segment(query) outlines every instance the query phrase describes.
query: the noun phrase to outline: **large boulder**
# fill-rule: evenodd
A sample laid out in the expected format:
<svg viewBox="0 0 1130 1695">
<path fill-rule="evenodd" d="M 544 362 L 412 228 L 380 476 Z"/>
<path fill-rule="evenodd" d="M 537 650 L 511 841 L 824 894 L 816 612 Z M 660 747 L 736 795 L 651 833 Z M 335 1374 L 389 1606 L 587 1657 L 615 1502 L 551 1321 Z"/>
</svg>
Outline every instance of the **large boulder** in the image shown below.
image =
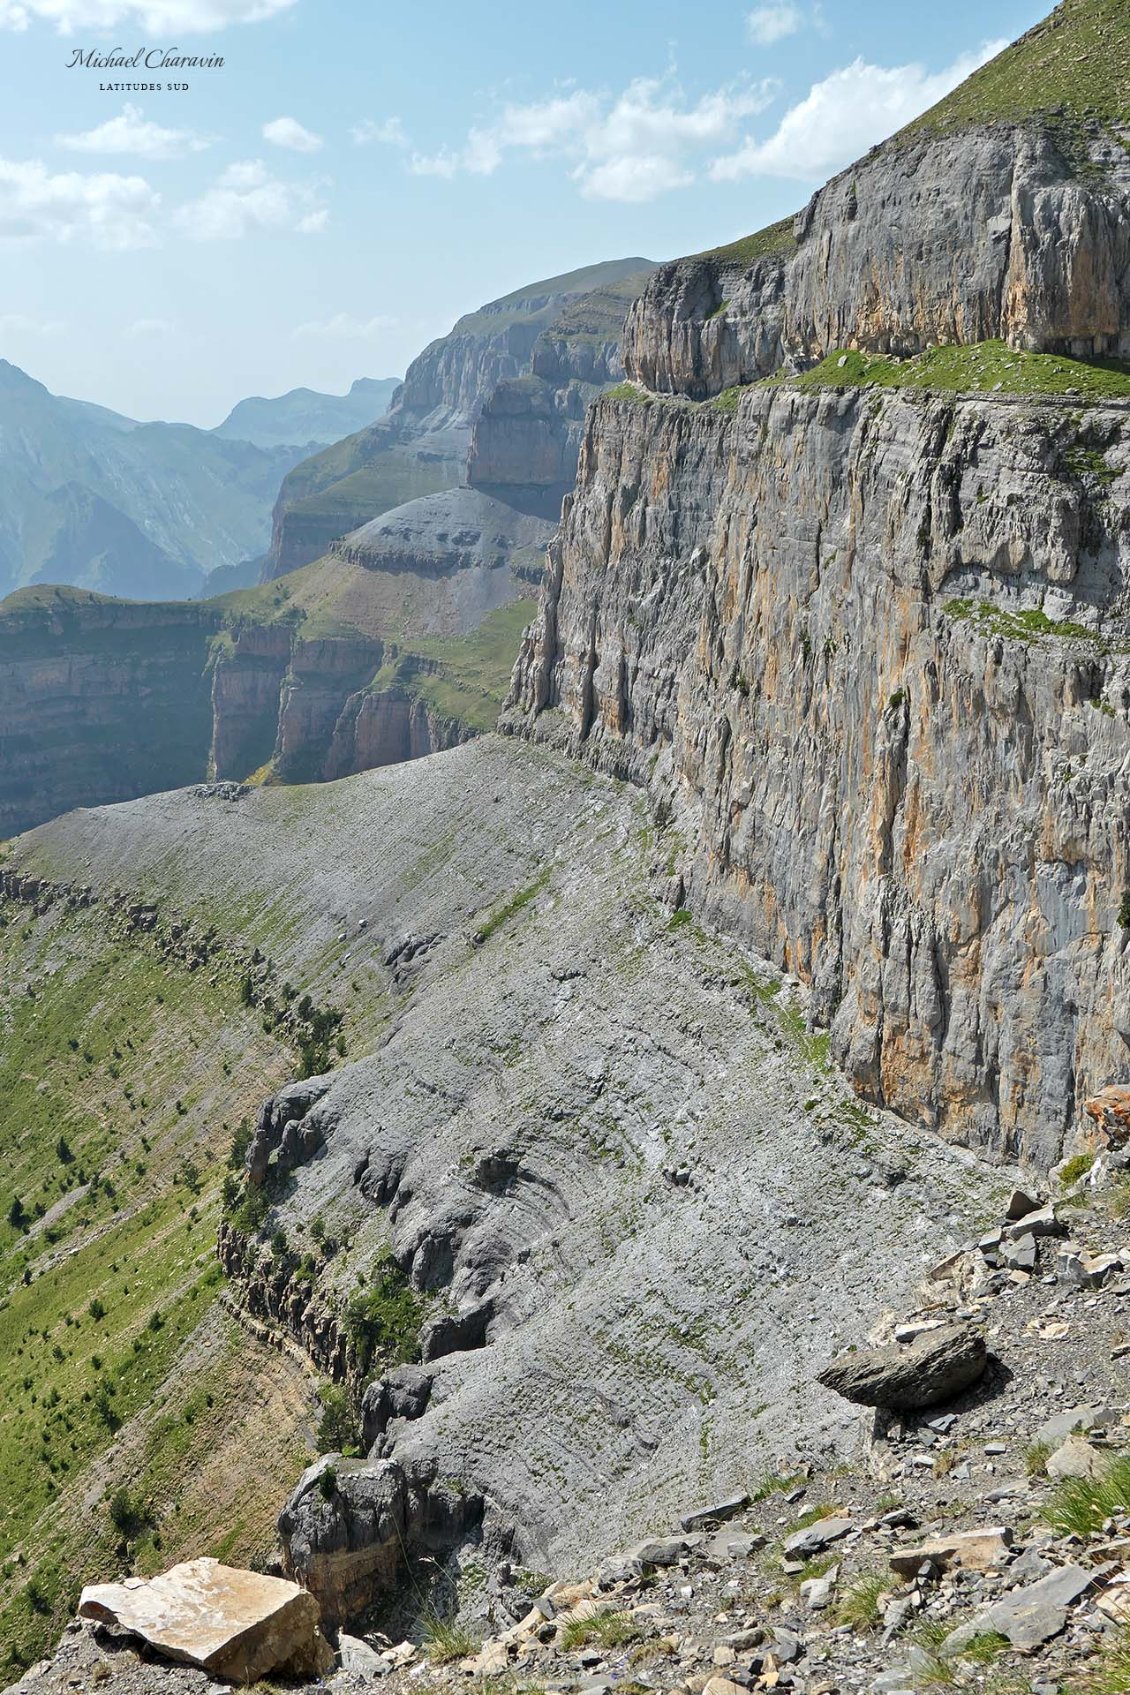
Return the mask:
<svg viewBox="0 0 1130 1695">
<path fill-rule="evenodd" d="M 899 1411 L 920 1409 L 953 1399 L 983 1376 L 988 1357 L 983 1334 L 970 1326 L 953 1325 L 926 1332 L 904 1346 L 899 1344 L 848 1353 L 835 1360 L 818 1375 L 817 1382 L 854 1403 Z"/>
<path fill-rule="evenodd" d="M 214 1559 L 202 1558 L 178 1565 L 154 1579 L 129 1578 L 119 1583 L 88 1585 L 81 1594 L 79 1616 L 116 1627 L 137 1637 L 167 1659 L 199 1668 L 214 1676 L 239 1683 L 254 1683 L 267 1676 L 317 1677 L 332 1668 L 335 1656 L 319 1630 L 319 1608 L 316 1599 L 294 1583 L 222 1565 Z"/>
</svg>

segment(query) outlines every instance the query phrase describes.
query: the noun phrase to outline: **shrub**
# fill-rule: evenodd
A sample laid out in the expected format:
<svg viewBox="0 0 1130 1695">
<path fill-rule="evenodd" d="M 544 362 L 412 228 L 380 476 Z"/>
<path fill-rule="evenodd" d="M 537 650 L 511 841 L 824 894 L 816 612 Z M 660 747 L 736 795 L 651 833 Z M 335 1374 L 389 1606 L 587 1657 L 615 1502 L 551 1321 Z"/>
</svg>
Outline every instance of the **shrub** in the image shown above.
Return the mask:
<svg viewBox="0 0 1130 1695">
<path fill-rule="evenodd" d="M 1067 1161 L 1061 1170 L 1059 1180 L 1063 1186 L 1070 1187 L 1079 1181 L 1089 1173 L 1094 1163 L 1095 1155 L 1091 1153 L 1080 1153 Z"/>
<path fill-rule="evenodd" d="M 384 1363 L 399 1364 L 414 1358 L 418 1350 L 423 1308 L 400 1268 L 390 1258 L 377 1268 L 373 1287 L 354 1296 L 345 1312 L 345 1327 L 362 1375 L 367 1373 L 375 1357 L 379 1356 Z"/>
<path fill-rule="evenodd" d="M 94 1297 L 89 1304 L 88 1311 L 91 1318 L 96 1322 L 101 1321 L 106 1315 L 106 1308 L 100 1297 Z"/>
<path fill-rule="evenodd" d="M 152 1512 L 142 1499 L 131 1494 L 127 1488 L 121 1487 L 111 1497 L 108 1508 L 111 1523 L 126 1542 L 136 1540 L 143 1532 L 151 1527 L 154 1522 Z"/>
<path fill-rule="evenodd" d="M 346 1390 L 338 1385 L 328 1385 L 320 1392 L 321 1414 L 317 1432 L 319 1452 L 346 1452 L 360 1447 L 360 1435 L 356 1411 Z"/>
</svg>

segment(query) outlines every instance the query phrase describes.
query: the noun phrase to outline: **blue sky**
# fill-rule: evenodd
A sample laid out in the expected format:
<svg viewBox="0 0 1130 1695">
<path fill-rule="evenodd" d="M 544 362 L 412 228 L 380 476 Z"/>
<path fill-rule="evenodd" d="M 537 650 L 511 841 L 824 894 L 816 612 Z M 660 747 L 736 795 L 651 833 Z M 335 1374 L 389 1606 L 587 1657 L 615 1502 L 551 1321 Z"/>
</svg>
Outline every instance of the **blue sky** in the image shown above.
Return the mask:
<svg viewBox="0 0 1130 1695">
<path fill-rule="evenodd" d="M 304 385 L 343 391 L 355 376 L 400 375 L 413 354 L 464 311 L 524 283 L 601 259 L 637 254 L 659 259 L 725 242 L 795 210 L 827 176 L 939 97 L 991 49 L 1031 26 L 1049 7 L 1040 0 L 956 0 L 931 8 L 895 0 L 695 0 L 575 0 L 551 10 L 517 0 L 445 0 L 399 9 L 363 0 L 0 0 L 0 353 L 57 390 L 138 415 L 216 424 L 241 396 Z M 103 70 L 67 65 L 76 52 L 118 49 L 224 56 L 223 70 Z M 160 81 L 163 93 L 111 93 L 100 84 Z"/>
</svg>

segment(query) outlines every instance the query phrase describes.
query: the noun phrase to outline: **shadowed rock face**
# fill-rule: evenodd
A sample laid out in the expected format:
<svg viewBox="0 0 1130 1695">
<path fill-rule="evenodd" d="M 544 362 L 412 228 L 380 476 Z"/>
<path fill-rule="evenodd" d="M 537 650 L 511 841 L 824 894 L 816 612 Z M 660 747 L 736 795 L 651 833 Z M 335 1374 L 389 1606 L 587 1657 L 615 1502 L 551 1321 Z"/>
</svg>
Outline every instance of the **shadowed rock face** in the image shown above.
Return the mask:
<svg viewBox="0 0 1130 1695">
<path fill-rule="evenodd" d="M 688 845 L 683 871 L 692 904 L 812 983 L 814 1018 L 831 1026 L 833 1052 L 862 1093 L 960 1139 L 1051 1166 L 1084 1099 L 1123 1070 L 1130 1031 L 1130 966 L 1117 908 L 1130 879 L 1130 838 L 1120 796 L 1128 741 L 1130 560 L 1120 491 L 1130 486 L 1130 411 L 1120 403 L 1076 412 L 1070 404 L 856 392 L 799 393 L 786 387 L 747 393 L 736 410 L 603 399 L 591 415 L 578 488 L 552 552 L 542 606 L 516 670 L 507 722 L 649 784 L 677 814 Z"/>
<path fill-rule="evenodd" d="M 984 1335 L 970 1326 L 947 1326 L 919 1337 L 906 1346 L 893 1345 L 844 1355 L 823 1370 L 816 1380 L 853 1403 L 896 1410 L 912 1410 L 936 1405 L 955 1398 L 982 1377 L 988 1360 Z"/>
<path fill-rule="evenodd" d="M 777 370 L 814 363 L 839 346 L 905 355 L 939 344 L 1004 339 L 1016 347 L 1086 356 L 1130 353 L 1130 157 L 1107 130 L 1095 126 L 1086 143 L 1091 168 L 1082 170 L 1048 128 L 1002 124 L 953 134 L 898 137 L 831 180 L 772 244 L 775 250 L 746 263 L 733 249 L 661 266 L 631 310 L 625 332 L 624 359 L 628 374 L 653 390 L 702 398 Z"/>
</svg>

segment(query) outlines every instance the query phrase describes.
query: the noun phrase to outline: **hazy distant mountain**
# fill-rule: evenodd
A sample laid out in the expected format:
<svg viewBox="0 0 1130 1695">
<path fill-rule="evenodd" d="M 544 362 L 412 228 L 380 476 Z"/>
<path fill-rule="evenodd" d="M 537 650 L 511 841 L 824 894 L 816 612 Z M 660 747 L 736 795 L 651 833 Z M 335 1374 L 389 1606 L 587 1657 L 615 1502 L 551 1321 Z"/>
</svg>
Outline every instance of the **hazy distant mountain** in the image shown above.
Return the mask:
<svg viewBox="0 0 1130 1695">
<path fill-rule="evenodd" d="M 97 406 L 54 395 L 18 368 L 0 359 L 0 596 L 26 583 L 62 583 L 130 597 L 186 598 L 198 592 L 208 574 L 220 567 L 236 567 L 265 553 L 269 541 L 271 509 L 284 474 L 306 454 L 306 445 L 262 447 L 181 424 L 139 423 Z"/>
<path fill-rule="evenodd" d="M 224 438 L 247 441 L 264 448 L 296 444 L 330 445 L 384 416 L 400 383 L 400 378 L 356 379 L 347 395 L 338 396 L 300 387 L 276 398 L 251 398 L 241 401 L 213 433 Z"/>
</svg>

